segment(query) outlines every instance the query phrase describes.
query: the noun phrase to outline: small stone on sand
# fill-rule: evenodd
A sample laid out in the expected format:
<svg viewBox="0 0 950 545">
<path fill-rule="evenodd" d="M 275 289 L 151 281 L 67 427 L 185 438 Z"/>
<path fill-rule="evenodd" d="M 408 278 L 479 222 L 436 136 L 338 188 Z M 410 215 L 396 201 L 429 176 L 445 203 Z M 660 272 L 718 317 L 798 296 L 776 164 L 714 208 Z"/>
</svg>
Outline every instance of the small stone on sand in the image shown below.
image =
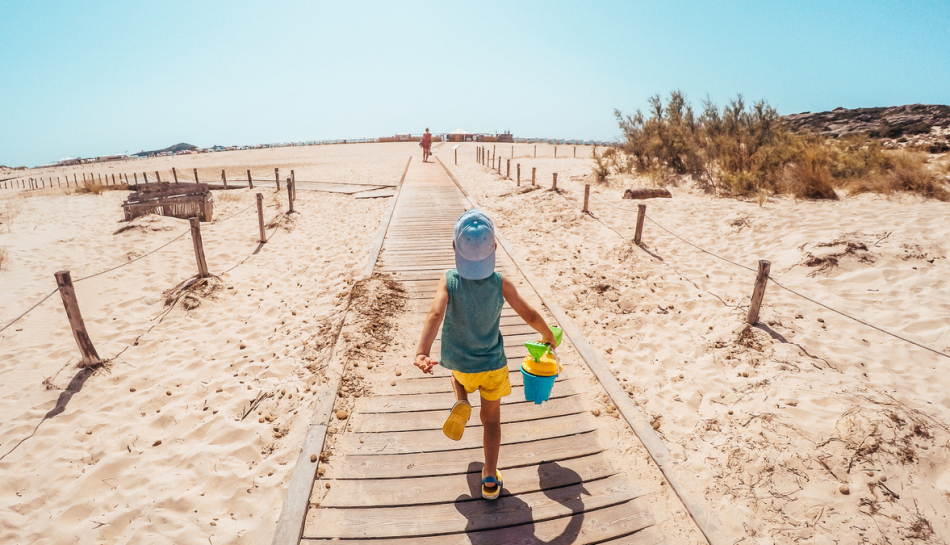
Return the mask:
<svg viewBox="0 0 950 545">
<path fill-rule="evenodd" d="M 136 388 L 132 387 L 131 389 L 130 387 L 130 392 L 136 392 Z"/>
<path fill-rule="evenodd" d="M 349 413 L 345 410 L 341 409 L 336 412 L 336 415 L 337 419 L 342 420 L 347 418 Z"/>
<path fill-rule="evenodd" d="M 844 495 L 849 495 L 850 493 L 850 488 L 846 485 L 841 485 L 839 489 L 839 492 Z"/>
<path fill-rule="evenodd" d="M 264 416 L 259 418 L 259 423 L 263 423 L 265 420 Z"/>
<path fill-rule="evenodd" d="M 158 440 L 154 442 L 152 446 L 154 447 L 158 446 L 162 444 L 162 440 Z"/>
<path fill-rule="evenodd" d="M 398 370 L 395 373 L 396 376 L 401 376 L 402 374 L 402 372 Z"/>
<path fill-rule="evenodd" d="M 317 456 L 316 454 L 311 454 L 310 459 L 311 462 L 316 462 L 318 457 Z"/>
<path fill-rule="evenodd" d="M 600 415 L 601 413 L 599 409 L 593 409 L 591 412 L 591 414 L 595 416 L 595 417 Z"/>
<path fill-rule="evenodd" d="M 172 394 L 172 392 L 170 391 L 166 391 L 166 395 L 169 396 L 173 395 Z"/>
</svg>

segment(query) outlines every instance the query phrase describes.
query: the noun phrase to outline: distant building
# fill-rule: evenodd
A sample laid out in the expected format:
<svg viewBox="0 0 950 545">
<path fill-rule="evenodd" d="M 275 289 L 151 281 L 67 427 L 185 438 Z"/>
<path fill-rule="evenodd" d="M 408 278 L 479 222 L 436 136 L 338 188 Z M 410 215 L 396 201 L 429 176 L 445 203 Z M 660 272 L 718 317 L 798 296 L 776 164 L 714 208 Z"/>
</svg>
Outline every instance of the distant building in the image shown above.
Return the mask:
<svg viewBox="0 0 950 545">
<path fill-rule="evenodd" d="M 473 140 L 473 134 L 466 131 L 460 128 L 459 128 L 451 132 L 446 135 L 446 141 L 455 142 L 464 142 Z"/>
</svg>

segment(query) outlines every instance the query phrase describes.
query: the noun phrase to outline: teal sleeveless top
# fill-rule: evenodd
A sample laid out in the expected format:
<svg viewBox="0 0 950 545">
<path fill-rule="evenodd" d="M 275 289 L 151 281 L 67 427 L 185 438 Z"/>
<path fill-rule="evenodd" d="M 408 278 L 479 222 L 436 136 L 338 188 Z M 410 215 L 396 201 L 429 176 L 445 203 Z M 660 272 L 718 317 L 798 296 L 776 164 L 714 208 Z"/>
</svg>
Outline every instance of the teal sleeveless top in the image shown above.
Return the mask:
<svg viewBox="0 0 950 545">
<path fill-rule="evenodd" d="M 440 366 L 465 373 L 476 373 L 496 370 L 507 366 L 502 336 L 499 327 L 501 310 L 504 302 L 502 292 L 502 275 L 497 272 L 482 280 L 470 280 L 460 277 L 455 268 L 446 273 L 448 299 L 442 329 Z"/>
</svg>

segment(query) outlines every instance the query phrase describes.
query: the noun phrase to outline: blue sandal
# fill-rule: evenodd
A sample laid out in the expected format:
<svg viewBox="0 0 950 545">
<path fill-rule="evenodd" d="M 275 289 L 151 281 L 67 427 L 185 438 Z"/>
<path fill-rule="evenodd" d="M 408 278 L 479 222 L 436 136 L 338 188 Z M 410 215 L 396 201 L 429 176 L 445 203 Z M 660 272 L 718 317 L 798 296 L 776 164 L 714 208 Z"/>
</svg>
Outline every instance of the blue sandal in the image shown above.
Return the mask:
<svg viewBox="0 0 950 545">
<path fill-rule="evenodd" d="M 483 478 L 481 482 L 482 486 L 482 498 L 489 500 L 494 500 L 498 498 L 503 486 L 502 476 L 500 471 L 496 470 L 496 477 L 490 476 Z"/>
</svg>

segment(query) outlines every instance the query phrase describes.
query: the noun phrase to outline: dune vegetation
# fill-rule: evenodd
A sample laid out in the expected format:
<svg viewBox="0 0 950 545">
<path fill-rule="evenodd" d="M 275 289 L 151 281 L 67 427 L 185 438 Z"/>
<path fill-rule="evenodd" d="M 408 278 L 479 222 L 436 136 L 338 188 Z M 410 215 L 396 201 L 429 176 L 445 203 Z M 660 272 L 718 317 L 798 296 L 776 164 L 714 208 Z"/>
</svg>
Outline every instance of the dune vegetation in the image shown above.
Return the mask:
<svg viewBox="0 0 950 545">
<path fill-rule="evenodd" d="M 946 175 L 928 163 L 929 154 L 908 151 L 886 150 L 878 140 L 869 135 L 853 135 L 837 139 L 825 138 L 812 133 L 795 133 L 785 125 L 776 109 L 763 100 L 748 106 L 740 95 L 721 108 L 709 100 L 704 101 L 702 112 L 697 115 L 683 92 L 673 91 L 666 102 L 658 95 L 652 96 L 647 114 L 639 110 L 631 116 L 614 111 L 625 140 L 620 147 L 601 150 L 595 159 L 593 178 L 603 181 L 610 174 L 641 174 L 659 185 L 690 178 L 702 189 L 722 196 L 767 198 L 770 194 L 787 194 L 810 199 L 838 199 L 840 189 L 846 193 L 874 192 L 878 193 L 911 192 L 944 201 L 950 200 Z"/>
</svg>

